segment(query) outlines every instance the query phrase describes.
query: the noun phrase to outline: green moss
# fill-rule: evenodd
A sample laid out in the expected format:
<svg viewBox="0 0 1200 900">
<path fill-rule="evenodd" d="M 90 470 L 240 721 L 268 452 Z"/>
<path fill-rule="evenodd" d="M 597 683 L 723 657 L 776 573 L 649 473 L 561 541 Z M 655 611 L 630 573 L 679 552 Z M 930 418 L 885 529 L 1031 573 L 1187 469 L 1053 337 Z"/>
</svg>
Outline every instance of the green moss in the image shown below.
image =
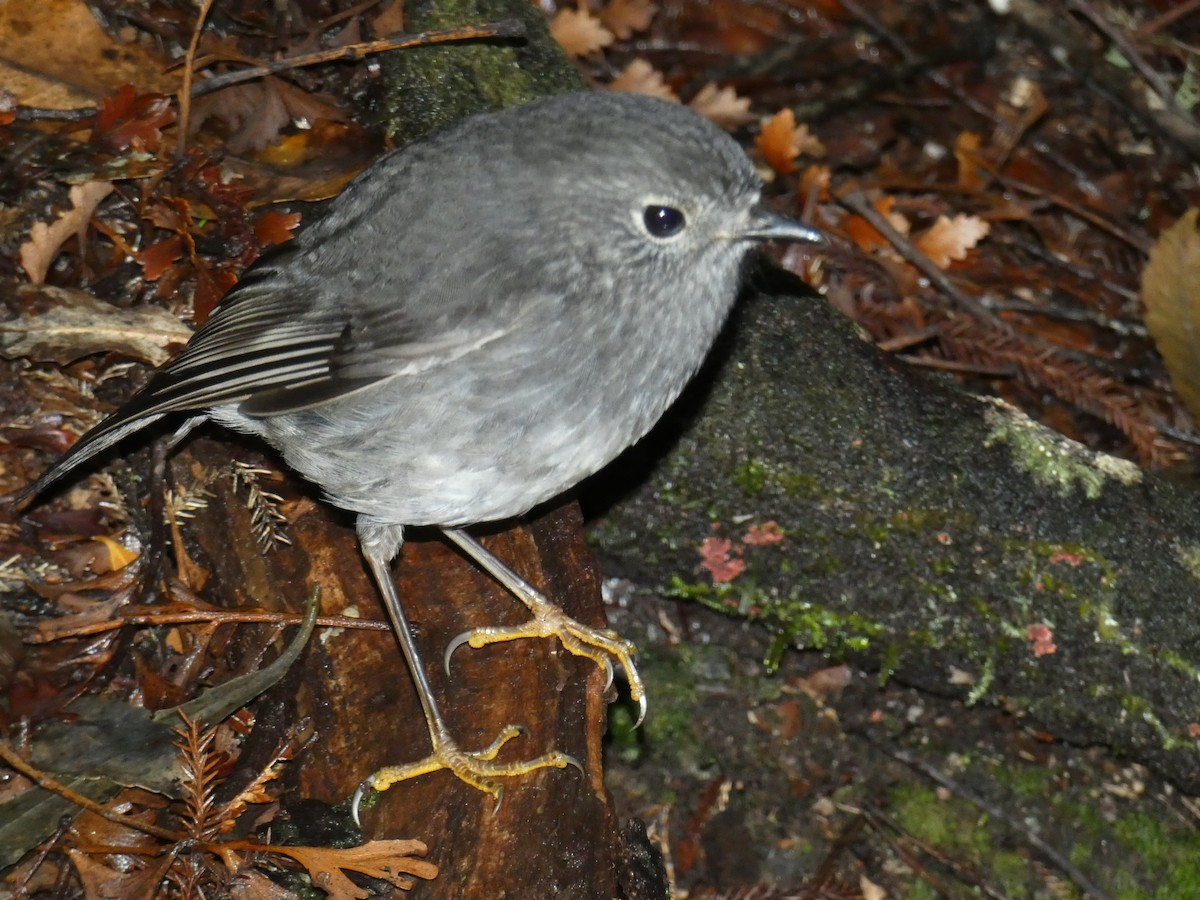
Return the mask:
<svg viewBox="0 0 1200 900">
<path fill-rule="evenodd" d="M 1186 544 L 1181 541 L 1176 541 L 1173 546 L 1176 558 L 1179 562 L 1196 580 L 1200 581 L 1200 546 L 1192 544 Z"/>
<path fill-rule="evenodd" d="M 1161 900 L 1190 897 L 1200 897 L 1200 837 L 1194 832 L 1183 834 L 1166 827 L 1162 821 L 1140 812 L 1124 816 L 1114 823 L 1114 829 L 1130 858 L 1130 862 L 1137 861 L 1137 868 L 1153 875 L 1158 883 L 1153 894 L 1147 894 L 1140 878 L 1135 878 L 1133 872 L 1125 871 L 1118 876 L 1117 897 L 1121 900 L 1140 900 L 1151 897 Z"/>
<path fill-rule="evenodd" d="M 545 19 L 535 5 L 509 0 L 414 0 L 405 6 L 407 28 L 414 32 L 517 19 L 525 30 L 526 38 L 521 40 L 450 43 L 398 51 L 384 56 L 387 115 L 391 133 L 404 144 L 470 114 L 519 105 L 540 96 L 585 88 L 581 76 L 558 44 L 549 36 Z"/>
<path fill-rule="evenodd" d="M 1029 860 L 1002 845 L 1001 838 L 978 807 L 953 795 L 941 800 L 933 788 L 909 783 L 899 785 L 893 792 L 891 810 L 900 826 L 961 866 L 988 873 L 987 882 L 1007 897 L 1028 897 Z M 907 897 L 919 896 L 915 888 L 923 882 L 916 881 Z"/>
<path fill-rule="evenodd" d="M 1106 482 L 1111 479 L 1128 486 L 1140 482 L 1142 474 L 1136 465 L 1120 459 L 1091 451 L 1031 419 L 1020 411 L 998 400 L 987 400 L 993 407 L 985 412 L 985 419 L 991 430 L 984 442 L 985 448 L 1003 444 L 1010 448 L 1016 466 L 1028 474 L 1039 484 L 1054 489 L 1061 497 L 1067 497 L 1076 489 L 1082 490 L 1089 499 L 1097 498 Z"/>
<path fill-rule="evenodd" d="M 867 650 L 872 639 L 883 633 L 884 626 L 854 612 L 847 614 L 819 604 L 798 599 L 797 591 L 787 598 L 781 598 L 755 587 L 753 579 L 744 578 L 728 584 L 712 585 L 685 582 L 676 576 L 665 594 L 676 598 L 692 600 L 724 614 L 739 616 L 764 623 L 774 634 L 775 638 L 763 664 L 772 672 L 777 668 L 784 652 L 790 647 L 824 650 L 836 658 Z"/>
<path fill-rule="evenodd" d="M 734 471 L 732 477 L 734 484 L 748 497 L 752 497 L 760 493 L 767 484 L 767 470 L 758 460 L 750 460 L 737 467 Z"/>
<path fill-rule="evenodd" d="M 1148 699 L 1131 694 L 1127 694 L 1121 698 L 1121 705 L 1124 710 L 1144 722 L 1157 735 L 1161 748 L 1168 750 L 1176 750 L 1191 749 L 1195 747 L 1195 740 L 1188 738 L 1182 738 L 1172 734 L 1154 711 L 1154 704 Z"/>
</svg>

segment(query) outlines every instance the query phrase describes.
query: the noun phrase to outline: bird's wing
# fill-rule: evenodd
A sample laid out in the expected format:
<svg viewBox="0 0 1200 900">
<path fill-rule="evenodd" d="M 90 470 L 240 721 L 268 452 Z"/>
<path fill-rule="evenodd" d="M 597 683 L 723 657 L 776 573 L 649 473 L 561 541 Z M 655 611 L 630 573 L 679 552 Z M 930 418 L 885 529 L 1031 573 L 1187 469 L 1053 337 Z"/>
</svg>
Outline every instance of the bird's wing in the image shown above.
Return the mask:
<svg viewBox="0 0 1200 900">
<path fill-rule="evenodd" d="M 74 468 L 164 415 L 236 404 L 248 416 L 270 416 L 315 407 L 397 375 L 411 373 L 457 357 L 510 330 L 487 306 L 456 303 L 451 315 L 419 315 L 416 311 L 432 308 L 420 298 L 396 297 L 374 303 L 338 295 L 343 289 L 330 290 L 328 281 L 314 280 L 325 287 L 323 300 L 309 295 L 284 273 L 293 272 L 285 258 L 282 265 L 252 269 L 227 297 L 206 324 L 198 330 L 181 353 L 157 371 L 146 386 L 119 409 L 92 429 L 23 493 L 30 498 Z M 291 262 L 304 271 L 303 259 Z"/>
</svg>

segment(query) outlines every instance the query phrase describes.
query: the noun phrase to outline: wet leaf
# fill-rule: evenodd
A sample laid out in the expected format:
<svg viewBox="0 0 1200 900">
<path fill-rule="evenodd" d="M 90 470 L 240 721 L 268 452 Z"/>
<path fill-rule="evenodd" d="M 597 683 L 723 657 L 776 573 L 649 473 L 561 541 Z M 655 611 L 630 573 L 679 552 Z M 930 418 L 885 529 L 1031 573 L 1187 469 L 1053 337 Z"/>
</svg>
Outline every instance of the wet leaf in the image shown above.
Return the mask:
<svg viewBox="0 0 1200 900">
<path fill-rule="evenodd" d="M 1200 234 L 1197 230 L 1197 208 L 1189 209 L 1173 226 L 1163 232 L 1152 249 L 1142 275 L 1142 297 L 1146 308 L 1145 322 L 1166 365 L 1176 391 L 1194 417 L 1200 417 Z"/>
</svg>

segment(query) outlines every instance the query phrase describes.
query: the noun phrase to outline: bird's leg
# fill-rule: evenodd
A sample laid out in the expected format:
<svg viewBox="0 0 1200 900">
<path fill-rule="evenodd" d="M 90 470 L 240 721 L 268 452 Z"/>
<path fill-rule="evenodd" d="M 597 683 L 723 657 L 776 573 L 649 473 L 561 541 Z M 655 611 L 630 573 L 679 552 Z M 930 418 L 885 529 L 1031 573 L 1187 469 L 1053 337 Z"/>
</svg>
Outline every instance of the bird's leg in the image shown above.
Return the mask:
<svg viewBox="0 0 1200 900">
<path fill-rule="evenodd" d="M 479 648 L 489 644 L 531 637 L 557 637 L 564 647 L 573 654 L 591 659 L 606 670 L 610 685 L 613 677 L 612 660 L 616 660 L 625 671 L 632 699 L 639 705 L 638 725 L 644 719 L 647 704 L 644 684 L 635 667 L 636 650 L 633 644 L 610 629 L 600 629 L 585 625 L 571 618 L 470 536 L 461 530 L 445 528 L 443 533 L 528 607 L 533 616 L 531 620 L 519 626 L 490 626 L 473 629 L 455 638 L 446 650 L 444 662 L 448 671 L 450 658 L 457 649 L 464 645 Z"/>
<path fill-rule="evenodd" d="M 462 781 L 496 798 L 498 808 L 504 789 L 496 779 L 521 775 L 543 768 L 563 768 L 571 764 L 582 771 L 580 764 L 567 754 L 555 751 L 528 761 L 501 763 L 493 761 L 503 745 L 523 732 L 523 728 L 513 725 L 506 726 L 489 746 L 477 751 L 463 751 L 451 736 L 433 695 L 390 572 L 389 561 L 379 550 L 362 542 L 363 555 L 377 584 L 409 668 L 425 715 L 432 745 L 432 753 L 424 759 L 409 764 L 382 768 L 365 779 L 353 796 L 352 813 L 357 823 L 359 805 L 366 790 L 384 791 L 397 782 L 447 768 Z"/>
</svg>

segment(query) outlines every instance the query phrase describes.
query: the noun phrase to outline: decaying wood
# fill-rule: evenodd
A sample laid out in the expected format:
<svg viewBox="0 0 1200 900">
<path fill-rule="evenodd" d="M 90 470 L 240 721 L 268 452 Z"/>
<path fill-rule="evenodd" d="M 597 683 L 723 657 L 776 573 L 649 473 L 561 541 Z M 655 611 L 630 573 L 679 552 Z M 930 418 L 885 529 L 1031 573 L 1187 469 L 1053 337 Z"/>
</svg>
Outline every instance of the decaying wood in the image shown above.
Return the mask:
<svg viewBox="0 0 1200 900">
<path fill-rule="evenodd" d="M 442 540 L 426 532 L 406 545 L 395 569 L 398 586 L 414 624 L 431 681 L 454 733 L 465 748 L 485 747 L 505 724 L 522 724 L 529 733 L 512 741 L 501 758 L 526 759 L 556 748 L 576 757 L 586 770 L 549 770 L 509 780 L 498 811 L 492 799 L 443 772 L 396 785 L 363 814 L 367 836 L 417 838 L 426 842 L 442 875 L 413 892 L 418 897 L 559 896 L 607 898 L 616 896 L 617 826 L 602 780 L 601 742 L 606 720 L 603 673 L 594 663 L 571 656 L 552 640 L 525 640 L 478 650 L 459 650 L 448 677 L 441 667 L 442 651 L 458 633 L 480 624 L 516 624 L 527 618 L 525 608 Z M 428 754 L 429 742 L 424 718 L 402 656 L 392 634 L 349 630 L 316 635 L 294 676 L 265 699 L 290 706 L 282 719 L 310 718 L 316 733 L 310 747 L 289 769 L 295 796 L 337 804 L 345 801 L 361 779 L 380 766 L 414 761 Z M 263 552 L 256 543 L 245 502 L 223 480 L 209 506 L 187 528 L 197 555 L 215 574 L 208 592 L 233 603 L 299 611 L 310 586 L 319 586 L 323 613 L 344 614 L 350 607 L 365 618 L 386 619 L 362 563 L 348 519 L 304 494 L 287 504 L 289 545 Z M 488 547 L 583 622 L 603 623 L 596 566 L 582 538 L 578 508 L 569 505 L 542 515 L 529 525 L 484 537 Z M 205 468 L 227 459 L 229 447 L 206 441 L 176 463 L 177 471 L 203 457 Z"/>
<path fill-rule="evenodd" d="M 1189 792 L 1200 791 L 1200 756 L 1194 735 L 1200 712 L 1197 699 L 1200 573 L 1200 498 L 1193 490 L 1071 442 L 997 401 L 971 396 L 946 380 L 890 362 L 820 301 L 779 295 L 743 305 L 715 363 L 639 454 L 664 453 L 648 482 L 596 530 L 609 559 L 657 589 L 681 591 L 760 616 L 799 646 L 816 646 L 927 690 L 1001 705 L 1074 742 L 1106 745 L 1165 774 Z M 710 536 L 729 537 L 747 568 L 723 586 L 700 568 L 701 544 Z M 766 548 L 738 544 L 749 525 L 775 520 L 788 537 Z"/>
</svg>

